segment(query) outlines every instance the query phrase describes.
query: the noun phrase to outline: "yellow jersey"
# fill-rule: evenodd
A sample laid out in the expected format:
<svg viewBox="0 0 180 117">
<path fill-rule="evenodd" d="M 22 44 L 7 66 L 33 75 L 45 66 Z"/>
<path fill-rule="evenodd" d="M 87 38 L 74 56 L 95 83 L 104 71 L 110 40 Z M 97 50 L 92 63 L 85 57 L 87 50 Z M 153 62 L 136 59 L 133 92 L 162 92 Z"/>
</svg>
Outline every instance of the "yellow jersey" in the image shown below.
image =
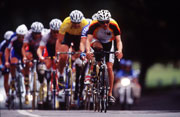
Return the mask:
<svg viewBox="0 0 180 117">
<path fill-rule="evenodd" d="M 88 22 L 84 17 L 80 23 L 80 27 L 78 28 L 76 28 L 72 27 L 72 23 L 70 17 L 67 17 L 67 19 L 66 17 L 60 27 L 59 33 L 63 35 L 65 35 L 67 33 L 70 35 L 81 35 L 81 33 L 83 29 L 88 23 Z"/>
</svg>

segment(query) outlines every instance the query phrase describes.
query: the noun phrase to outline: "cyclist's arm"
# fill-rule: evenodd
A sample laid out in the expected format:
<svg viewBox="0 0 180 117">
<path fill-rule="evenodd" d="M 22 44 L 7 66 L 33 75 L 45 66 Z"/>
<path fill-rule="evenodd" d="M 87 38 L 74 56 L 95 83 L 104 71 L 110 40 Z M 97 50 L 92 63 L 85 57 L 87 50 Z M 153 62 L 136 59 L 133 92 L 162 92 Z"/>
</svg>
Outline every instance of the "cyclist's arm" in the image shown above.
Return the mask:
<svg viewBox="0 0 180 117">
<path fill-rule="evenodd" d="M 121 53 L 122 53 L 122 49 L 123 47 L 121 39 L 121 37 L 122 36 L 118 35 L 114 38 L 116 38 L 116 43 L 118 44 L 116 44 L 118 52 Z"/>
<path fill-rule="evenodd" d="M 2 65 L 2 55 L 3 55 L 1 51 L 0 53 L 0 65 Z"/>
<path fill-rule="evenodd" d="M 43 58 L 42 54 L 45 47 L 46 46 L 39 46 L 37 50 L 37 54 L 40 59 Z"/>
<path fill-rule="evenodd" d="M 23 58 L 27 58 L 26 55 L 26 47 L 28 47 L 28 43 L 24 43 L 21 50 L 22 52 Z"/>
<path fill-rule="evenodd" d="M 62 41 L 64 40 L 64 35 L 63 34 L 59 34 L 58 38 L 56 42 L 56 53 L 58 51 Z"/>
<path fill-rule="evenodd" d="M 93 39 L 93 35 L 92 34 L 88 34 L 86 44 L 86 49 L 87 53 L 90 53 L 90 48 L 92 47 L 90 47 L 92 39 Z"/>
<path fill-rule="evenodd" d="M 80 46 L 80 51 L 83 52 L 85 51 L 85 49 L 87 37 L 81 37 Z"/>
<path fill-rule="evenodd" d="M 10 52 L 10 48 L 6 48 L 5 51 L 5 62 L 9 62 Z"/>
</svg>

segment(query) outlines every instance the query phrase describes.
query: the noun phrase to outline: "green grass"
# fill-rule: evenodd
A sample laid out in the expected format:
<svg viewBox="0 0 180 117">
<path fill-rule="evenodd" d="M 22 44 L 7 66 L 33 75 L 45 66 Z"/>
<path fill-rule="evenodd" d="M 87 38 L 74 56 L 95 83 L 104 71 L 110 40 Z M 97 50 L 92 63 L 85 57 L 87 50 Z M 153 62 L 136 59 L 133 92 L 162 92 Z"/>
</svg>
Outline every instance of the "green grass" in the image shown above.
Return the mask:
<svg viewBox="0 0 180 117">
<path fill-rule="evenodd" d="M 164 87 L 169 86 L 173 86 L 171 85 L 176 84 L 180 85 L 180 69 L 174 68 L 172 64 L 173 63 L 170 63 L 166 65 L 160 64 L 161 63 L 157 63 L 155 64 L 148 69 L 146 76 L 146 83 L 145 83 L 148 89 L 149 88 Z M 133 67 L 133 68 L 137 70 L 138 69 L 140 69 L 140 64 L 138 62 L 134 62 Z"/>
<path fill-rule="evenodd" d="M 162 87 L 169 86 L 173 86 L 173 84 L 180 84 L 180 69 L 178 69 L 174 68 L 172 64 L 170 63 L 165 66 L 166 65 L 158 64 L 159 63 L 155 64 L 151 67 L 149 69 L 146 76 L 146 84 L 147 88 L 153 88 L 161 86 Z"/>
</svg>

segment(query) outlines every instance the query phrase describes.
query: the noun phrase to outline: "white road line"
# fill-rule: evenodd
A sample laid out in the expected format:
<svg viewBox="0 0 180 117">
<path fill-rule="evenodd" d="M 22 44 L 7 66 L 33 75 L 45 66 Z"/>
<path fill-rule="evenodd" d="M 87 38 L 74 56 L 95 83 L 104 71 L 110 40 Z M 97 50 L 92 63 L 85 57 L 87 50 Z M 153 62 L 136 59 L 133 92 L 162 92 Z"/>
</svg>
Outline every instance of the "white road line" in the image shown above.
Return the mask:
<svg viewBox="0 0 180 117">
<path fill-rule="evenodd" d="M 17 110 L 17 112 L 23 115 L 24 115 L 32 117 L 41 117 L 41 116 L 27 112 L 26 110 Z"/>
</svg>

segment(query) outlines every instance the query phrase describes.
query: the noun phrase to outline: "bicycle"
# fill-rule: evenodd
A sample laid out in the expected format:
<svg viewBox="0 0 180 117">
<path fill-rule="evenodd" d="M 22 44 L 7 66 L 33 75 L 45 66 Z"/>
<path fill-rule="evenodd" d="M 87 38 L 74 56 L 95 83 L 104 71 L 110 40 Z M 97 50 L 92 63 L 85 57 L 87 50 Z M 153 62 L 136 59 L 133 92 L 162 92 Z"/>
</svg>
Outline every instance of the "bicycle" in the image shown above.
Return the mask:
<svg viewBox="0 0 180 117">
<path fill-rule="evenodd" d="M 52 107 L 54 110 L 58 108 L 57 95 L 59 91 L 58 82 L 58 73 L 57 75 L 58 71 L 56 67 L 56 64 L 59 57 L 59 55 L 57 52 L 57 59 L 54 58 L 56 57 L 50 57 L 53 62 L 52 61 L 52 66 L 53 66 L 51 70 L 52 71 L 51 74 L 51 83 L 50 81 L 51 85 L 50 83 L 51 89 L 50 90 L 52 91 L 52 96 L 51 100 L 52 98 L 53 107 Z M 47 94 L 48 92 L 49 89 L 47 89 Z M 47 88 L 49 88 L 49 86 L 48 84 Z M 49 96 L 49 94 L 46 95 Z M 48 96 L 47 100 L 49 98 Z"/>
<path fill-rule="evenodd" d="M 9 95 L 10 93 L 9 98 L 8 105 L 8 109 L 15 109 L 15 101 L 16 95 L 19 99 L 19 108 L 21 109 L 23 108 L 22 101 L 22 94 L 24 91 L 23 92 L 24 87 L 22 71 L 23 69 L 20 59 L 16 65 L 15 63 L 16 69 L 15 74 L 16 72 L 16 78 L 11 80 L 10 84 L 10 88 Z"/>
<path fill-rule="evenodd" d="M 68 52 L 57 52 L 58 55 L 63 54 L 67 54 L 68 56 L 68 61 L 65 67 L 65 81 L 64 85 L 65 97 L 65 107 L 68 111 L 71 107 L 73 102 L 73 91 L 74 93 L 73 87 L 74 89 L 73 84 L 73 79 L 72 64 L 72 55 L 76 54 L 80 54 L 82 52 L 72 52 L 72 47 L 73 45 L 72 42 Z"/>
<path fill-rule="evenodd" d="M 92 98 L 93 94 L 93 87 L 94 83 L 93 85 L 93 79 L 92 81 L 93 78 L 91 74 L 92 70 L 91 69 L 91 61 L 89 61 L 89 63 L 87 67 L 89 68 L 88 71 L 87 75 L 85 76 L 84 83 L 85 86 L 84 91 L 84 98 L 83 96 L 84 104 L 84 109 L 86 110 L 90 110 L 91 103 L 91 99 L 94 99 Z"/>
<path fill-rule="evenodd" d="M 93 95 L 93 108 L 95 112 L 97 110 L 102 112 L 103 110 L 106 114 L 108 106 L 108 93 L 110 88 L 109 87 L 109 83 L 108 81 L 105 73 L 107 73 L 106 71 L 107 69 L 105 57 L 106 54 L 113 54 L 116 52 L 111 52 L 104 51 L 100 52 L 94 52 L 94 54 L 101 54 L 102 58 L 99 62 L 95 61 L 94 67 L 93 71 L 94 77 L 97 77 L 97 81 L 95 81 Z"/>
<path fill-rule="evenodd" d="M 38 61 L 36 59 L 34 60 L 33 61 L 33 66 L 34 67 L 30 68 L 30 71 L 29 78 L 31 82 L 30 83 L 30 87 L 32 98 L 32 109 L 34 110 L 36 108 L 37 104 L 37 94 L 38 90 L 37 89 L 37 83 L 38 77 L 36 69 L 37 71 L 37 65 Z M 26 60 L 25 63 L 30 62 L 32 61 L 32 60 Z"/>
</svg>

